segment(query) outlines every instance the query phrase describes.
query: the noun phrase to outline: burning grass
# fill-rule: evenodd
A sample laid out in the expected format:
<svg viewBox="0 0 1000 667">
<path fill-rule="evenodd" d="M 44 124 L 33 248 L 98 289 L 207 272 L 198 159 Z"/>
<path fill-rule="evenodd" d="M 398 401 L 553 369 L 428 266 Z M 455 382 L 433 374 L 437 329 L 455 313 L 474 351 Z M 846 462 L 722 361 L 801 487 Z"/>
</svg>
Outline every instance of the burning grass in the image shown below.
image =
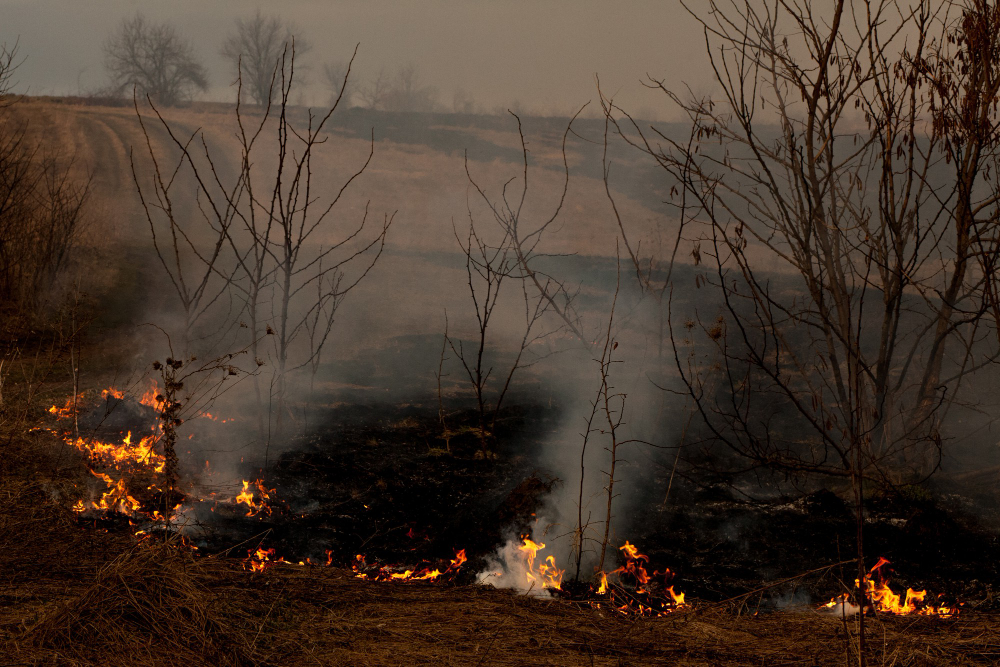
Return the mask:
<svg viewBox="0 0 1000 667">
<path fill-rule="evenodd" d="M 844 664 L 851 621 L 807 607 L 768 614 L 745 597 L 734 603 L 713 604 L 684 598 L 670 572 L 655 569 L 653 559 L 629 541 L 619 548 L 620 566 L 584 590 L 575 590 L 540 541 L 519 539 L 514 546 L 528 576 L 553 595 L 543 599 L 465 582 L 485 565 L 466 561 L 466 552 L 437 561 L 416 554 L 411 565 L 393 565 L 371 557 L 355 560 L 352 570 L 335 567 L 332 554 L 323 562 L 289 563 L 282 560 L 282 544 L 252 547 L 250 559 L 200 556 L 154 537 L 135 542 L 134 527 L 120 526 L 121 532 L 95 530 L 95 520 L 71 512 L 65 499 L 74 497 L 73 478 L 60 478 L 54 466 L 47 477 L 36 469 L 31 483 L 6 480 L 0 490 L 9 500 L 0 516 L 0 568 L 8 577 L 0 607 L 0 653 L 21 664 L 184 665 L 393 665 L 408 664 L 537 665 L 676 665 Z M 876 613 L 869 624 L 871 656 L 876 665 L 993 665 L 1000 656 L 1000 640 L 991 616 L 977 613 L 973 604 L 958 616 L 921 617 Z M 275 520 L 262 506 L 282 491 L 249 480 L 225 502 L 234 521 Z M 421 545 L 426 538 L 411 526 L 401 543 Z M 101 465 L 134 465 L 132 457 L 124 463 L 104 457 Z M 64 441 L 62 452 L 79 451 Z"/>
<path fill-rule="evenodd" d="M 276 562 L 263 573 L 245 572 L 236 558 L 195 557 L 189 550 L 148 538 L 135 545 L 133 538 L 83 527 L 40 486 L 21 487 L 17 502 L 7 506 L 3 527 L 18 537 L 18 545 L 8 540 L 3 571 L 20 574 L 7 580 L 0 615 L 0 653 L 16 664 L 186 665 L 406 665 L 410 664 L 553 665 L 678 665 L 843 664 L 846 644 L 842 620 L 810 611 L 741 614 L 739 605 L 697 603 L 666 617 L 623 616 L 612 609 L 558 598 L 540 599 L 486 586 L 443 585 L 426 581 L 397 582 L 358 578 L 357 572 L 333 567 L 308 567 Z M 878 614 L 872 637 L 879 659 L 894 665 L 994 665 L 1000 642 L 991 617 L 972 612 L 957 618 L 907 618 Z M 42 540 L 24 539 L 33 533 L 44 535 Z"/>
<path fill-rule="evenodd" d="M 838 619 L 812 612 L 740 614 L 727 605 L 697 606 L 668 617 L 624 617 L 606 610 L 550 599 L 546 600 L 481 586 L 439 586 L 423 581 L 407 585 L 359 579 L 349 570 L 276 565 L 260 576 L 242 572 L 231 560 L 199 559 L 162 544 L 149 543 L 130 549 L 101 568 L 62 602 L 50 605 L 35 624 L 0 643 L 0 651 L 25 664 L 180 665 L 410 665 L 414 664 L 531 665 L 841 665 L 845 659 L 844 625 Z M 972 615 L 954 619 L 877 617 L 872 632 L 874 664 L 910 665 L 994 665 L 1000 642 L 991 618 Z M 10 622 L 10 609 L 1 619 Z"/>
</svg>

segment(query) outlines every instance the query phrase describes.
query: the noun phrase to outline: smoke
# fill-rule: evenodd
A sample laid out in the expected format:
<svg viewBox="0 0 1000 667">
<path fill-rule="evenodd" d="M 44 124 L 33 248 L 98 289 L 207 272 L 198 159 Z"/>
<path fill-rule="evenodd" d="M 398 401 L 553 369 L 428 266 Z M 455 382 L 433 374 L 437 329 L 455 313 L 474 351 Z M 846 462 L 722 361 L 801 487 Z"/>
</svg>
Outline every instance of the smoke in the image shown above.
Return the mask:
<svg viewBox="0 0 1000 667">
<path fill-rule="evenodd" d="M 487 556 L 485 568 L 477 574 L 477 583 L 490 585 L 496 588 L 513 589 L 523 594 L 538 597 L 551 597 L 546 583 L 553 583 L 554 578 L 561 582 L 562 573 L 551 569 L 545 559 L 550 558 L 552 562 L 556 562 L 556 556 L 545 552 L 545 547 L 535 552 L 525 549 L 525 543 L 536 544 L 532 539 L 524 540 L 511 537 L 494 554 Z M 539 566 L 545 570 L 539 572 Z"/>
<path fill-rule="evenodd" d="M 822 607 L 818 610 L 821 614 L 837 617 L 853 617 L 859 613 L 860 607 L 847 600 L 832 601 L 830 604 Z"/>
</svg>

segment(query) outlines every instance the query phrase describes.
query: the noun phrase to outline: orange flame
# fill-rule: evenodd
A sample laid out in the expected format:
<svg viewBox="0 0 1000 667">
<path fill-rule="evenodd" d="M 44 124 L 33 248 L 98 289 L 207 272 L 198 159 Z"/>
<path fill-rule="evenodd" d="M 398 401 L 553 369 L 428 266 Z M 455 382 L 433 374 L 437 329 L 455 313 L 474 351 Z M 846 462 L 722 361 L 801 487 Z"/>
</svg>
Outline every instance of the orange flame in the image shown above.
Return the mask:
<svg viewBox="0 0 1000 667">
<path fill-rule="evenodd" d="M 59 419 L 72 418 L 74 409 L 84 397 L 84 393 L 77 394 L 79 395 L 69 397 L 62 408 L 52 405 L 48 410 L 48 412 L 54 415 Z"/>
<path fill-rule="evenodd" d="M 526 566 L 526 577 L 529 584 L 540 584 L 542 588 L 561 590 L 562 580 L 565 571 L 556 567 L 555 557 L 551 555 L 547 557 L 535 568 L 534 563 L 538 551 L 545 549 L 546 545 L 542 543 L 537 543 L 527 537 L 522 537 L 523 544 L 518 548 L 525 558 Z"/>
<path fill-rule="evenodd" d="M 625 564 L 609 573 L 601 572 L 596 587 L 592 586 L 595 595 L 610 596 L 609 605 L 617 611 L 625 615 L 662 616 L 687 606 L 684 593 L 676 591 L 674 586 L 670 582 L 674 575 L 668 568 L 662 572 L 654 571 L 652 577 L 646 569 L 650 557 L 639 552 L 637 548 L 628 541 L 619 548 L 626 560 Z M 629 575 L 630 583 L 634 582 L 635 587 L 634 593 L 624 592 L 612 587 L 609 582 L 609 576 Z M 663 594 L 654 594 L 646 588 L 653 576 L 664 576 Z M 600 607 L 607 603 L 595 600 L 591 605 Z M 649 597 L 639 599 L 635 595 L 644 595 Z"/>
<path fill-rule="evenodd" d="M 151 407 L 158 412 L 162 412 L 163 410 L 165 399 L 159 392 L 158 385 L 155 379 L 150 379 L 150 387 L 141 397 L 139 402 L 144 405 Z"/>
<path fill-rule="evenodd" d="M 272 561 L 271 558 L 275 552 L 275 548 L 265 549 L 258 547 L 256 550 L 248 551 L 248 557 L 243 564 L 245 570 L 255 573 L 262 572 L 271 567 L 278 561 Z"/>
<path fill-rule="evenodd" d="M 635 578 L 638 585 L 637 592 L 641 593 L 645 591 L 643 587 L 649 582 L 649 575 L 641 561 L 648 561 L 648 556 L 639 553 L 637 548 L 626 541 L 624 545 L 618 549 L 622 551 L 626 558 L 626 564 L 613 571 L 612 574 L 628 574 Z"/>
<path fill-rule="evenodd" d="M 894 592 L 888 585 L 888 577 L 884 575 L 882 568 L 891 563 L 881 556 L 878 561 L 864 577 L 864 581 L 855 580 L 855 587 L 863 590 L 864 597 L 871 602 L 871 606 L 866 606 L 866 610 L 874 608 L 875 611 L 897 615 L 931 615 L 950 617 L 959 614 L 959 608 L 942 605 L 938 606 L 925 603 L 927 591 L 907 588 L 905 597 Z M 848 604 L 849 595 L 845 593 L 822 605 L 821 609 L 829 609 Z"/>
<path fill-rule="evenodd" d="M 234 501 L 237 504 L 243 503 L 247 505 L 248 510 L 245 516 L 254 516 L 262 512 L 271 513 L 271 509 L 267 502 L 275 489 L 266 489 L 262 480 L 258 479 L 252 483 L 255 488 L 251 489 L 251 482 L 244 480 L 242 482 L 243 487 L 241 492 L 237 495 Z M 259 495 L 259 500 L 255 500 L 255 490 Z"/>
<path fill-rule="evenodd" d="M 464 548 L 456 552 L 455 558 L 451 559 L 448 567 L 443 571 L 437 568 L 424 567 L 419 569 L 415 569 L 407 567 L 400 571 L 394 566 L 387 566 L 369 565 L 364 555 L 360 554 L 356 555 L 352 567 L 356 578 L 377 581 L 403 581 L 434 580 L 456 574 L 467 559 Z M 327 554 L 328 558 L 327 562 L 328 566 L 332 561 L 332 552 L 328 550 Z"/>
</svg>

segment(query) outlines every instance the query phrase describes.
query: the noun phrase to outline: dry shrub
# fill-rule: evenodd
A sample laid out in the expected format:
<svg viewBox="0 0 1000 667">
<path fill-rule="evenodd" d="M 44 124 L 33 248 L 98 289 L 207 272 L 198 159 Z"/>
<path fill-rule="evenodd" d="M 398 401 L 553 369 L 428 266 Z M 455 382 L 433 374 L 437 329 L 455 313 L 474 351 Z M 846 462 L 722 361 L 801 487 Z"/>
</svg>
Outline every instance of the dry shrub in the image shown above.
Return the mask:
<svg viewBox="0 0 1000 667">
<path fill-rule="evenodd" d="M 6 302 L 19 304 L 26 309 L 35 306 L 67 264 L 84 216 L 84 207 L 89 191 L 89 181 L 80 179 L 73 168 L 72 161 L 53 154 L 46 154 L 28 139 L 24 125 L 4 116 L 0 121 L 0 202 L 0 277 L 0 295 Z"/>
<path fill-rule="evenodd" d="M 59 657 L 110 665 L 240 665 L 259 664 L 250 657 L 233 611 L 224 608 L 224 602 L 201 582 L 193 555 L 175 545 L 146 541 L 124 553 L 101 568 L 92 584 L 82 594 L 60 606 L 43 618 L 27 632 L 25 638 L 32 646 L 58 651 Z"/>
</svg>

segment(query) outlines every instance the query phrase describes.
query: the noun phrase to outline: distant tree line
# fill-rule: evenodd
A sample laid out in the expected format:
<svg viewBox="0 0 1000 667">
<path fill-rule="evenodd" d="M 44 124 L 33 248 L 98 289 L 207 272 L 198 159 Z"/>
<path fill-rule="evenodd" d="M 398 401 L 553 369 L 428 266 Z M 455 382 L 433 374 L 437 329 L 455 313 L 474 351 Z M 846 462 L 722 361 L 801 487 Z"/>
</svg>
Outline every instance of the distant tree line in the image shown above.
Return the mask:
<svg viewBox="0 0 1000 667">
<path fill-rule="evenodd" d="M 194 95 L 208 89 L 207 71 L 197 57 L 192 45 L 169 23 L 151 21 L 139 13 L 123 20 L 104 43 L 104 62 L 109 78 L 107 88 L 100 94 L 112 97 L 128 96 L 133 90 L 141 98 L 148 97 L 159 105 L 171 106 L 190 101 Z M 312 47 L 300 34 L 295 25 L 275 15 L 263 14 L 259 8 L 252 16 L 236 19 L 232 30 L 223 41 L 220 52 L 230 66 L 234 80 L 242 80 L 242 97 L 255 105 L 266 106 L 274 101 L 272 97 L 283 75 L 279 63 L 287 48 L 295 50 L 297 63 Z M 343 62 L 329 62 L 322 65 L 321 80 L 330 95 L 331 104 L 340 97 L 343 105 L 390 111 L 443 111 L 438 88 L 422 83 L 415 65 L 404 65 L 391 74 L 383 68 L 372 80 L 360 85 L 350 84 L 345 88 L 347 65 Z M 475 103 L 466 91 L 458 91 L 453 104 L 455 112 L 471 113 Z M 302 70 L 296 76 L 302 78 Z"/>
</svg>

